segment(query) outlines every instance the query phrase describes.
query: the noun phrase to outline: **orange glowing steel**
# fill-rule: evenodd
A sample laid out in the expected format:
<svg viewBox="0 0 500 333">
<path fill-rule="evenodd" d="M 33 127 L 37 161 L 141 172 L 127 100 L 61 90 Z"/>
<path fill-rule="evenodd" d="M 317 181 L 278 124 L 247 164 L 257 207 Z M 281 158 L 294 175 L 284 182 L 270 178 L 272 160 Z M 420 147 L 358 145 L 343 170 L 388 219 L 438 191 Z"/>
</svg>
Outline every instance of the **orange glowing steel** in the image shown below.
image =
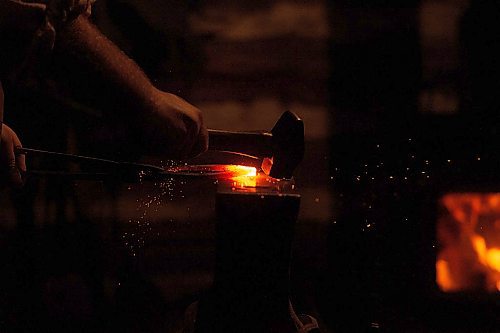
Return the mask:
<svg viewBox="0 0 500 333">
<path fill-rule="evenodd" d="M 217 179 L 225 182 L 230 181 L 233 187 L 256 187 L 258 175 L 257 168 L 248 166 L 240 165 L 211 164 L 209 165 L 188 165 L 176 167 L 167 171 L 171 171 L 188 174 L 192 173 L 195 175 L 206 175 L 217 178 Z"/>
<path fill-rule="evenodd" d="M 439 219 L 437 227 L 437 236 L 440 246 L 436 264 L 436 281 L 441 290 L 447 292 L 474 290 L 480 290 L 492 292 L 500 291 L 500 193 L 454 193 L 443 196 L 441 202 L 445 212 Z"/>
<path fill-rule="evenodd" d="M 257 169 L 254 167 L 245 166 L 239 165 L 227 165 L 226 167 L 226 171 L 228 171 L 232 177 L 255 177 L 257 174 Z"/>
<path fill-rule="evenodd" d="M 251 167 L 239 165 L 230 165 L 226 166 L 226 171 L 228 171 L 231 177 L 230 178 L 233 183 L 232 185 L 235 187 L 256 187 L 256 182 L 257 170 L 255 167 Z"/>
</svg>

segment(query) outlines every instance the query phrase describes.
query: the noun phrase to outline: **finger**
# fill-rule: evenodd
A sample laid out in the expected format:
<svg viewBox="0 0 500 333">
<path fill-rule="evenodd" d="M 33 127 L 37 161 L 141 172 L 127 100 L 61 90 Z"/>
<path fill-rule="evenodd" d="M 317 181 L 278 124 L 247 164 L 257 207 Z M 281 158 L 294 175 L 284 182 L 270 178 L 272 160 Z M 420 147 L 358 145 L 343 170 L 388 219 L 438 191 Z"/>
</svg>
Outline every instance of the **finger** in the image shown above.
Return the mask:
<svg viewBox="0 0 500 333">
<path fill-rule="evenodd" d="M 179 148 L 181 149 L 181 155 L 183 159 L 189 158 L 189 157 L 193 156 L 193 150 L 196 144 L 198 135 L 198 131 L 197 126 L 191 119 L 187 119 L 185 122 L 187 129 L 186 135 L 185 136 L 183 142 Z"/>
<path fill-rule="evenodd" d="M 191 153 L 193 157 L 198 155 L 204 152 L 208 149 L 209 138 L 207 129 L 204 127 L 202 127 L 196 139 L 196 142 L 192 149 Z"/>
<path fill-rule="evenodd" d="M 181 159 L 185 158 L 186 152 L 186 148 L 189 144 L 189 129 L 186 124 L 182 119 L 174 126 L 168 126 L 167 130 L 168 136 L 166 142 L 164 142 L 165 153 L 171 158 L 177 159 Z"/>
<path fill-rule="evenodd" d="M 23 185 L 21 174 L 17 165 L 16 158 L 14 150 L 14 144 L 12 136 L 3 137 L 6 139 L 1 141 L 1 145 L 2 165 L 2 173 L 5 174 L 11 184 L 16 187 L 19 187 Z"/>
<path fill-rule="evenodd" d="M 25 155 L 25 154 L 20 153 L 22 154 L 16 154 L 16 165 L 18 169 L 21 173 L 22 175 L 26 173 L 27 169 Z M 21 148 L 22 146 L 20 145 L 18 146 L 14 147 L 16 148 Z"/>
<path fill-rule="evenodd" d="M 23 185 L 23 181 L 21 173 L 16 160 L 15 149 L 14 145 L 12 141 L 8 144 L 8 162 L 7 160 L 9 179 L 11 183 L 14 187 L 20 187 Z"/>
<path fill-rule="evenodd" d="M 17 168 L 21 171 L 21 174 L 25 173 L 27 169 L 26 164 L 25 154 L 17 154 L 16 151 L 17 148 L 22 148 L 22 145 L 19 138 L 18 137 L 14 132 L 13 135 L 13 141 L 14 151 L 16 163 Z"/>
<path fill-rule="evenodd" d="M 184 122 L 188 130 L 188 131 L 183 148 L 183 150 L 185 157 L 192 157 L 196 156 L 201 152 L 205 150 L 204 146 L 207 140 L 206 139 L 207 135 L 205 127 L 203 125 L 203 116 L 200 110 L 196 109 L 192 109 L 185 115 Z"/>
<path fill-rule="evenodd" d="M 7 155 L 7 151 L 8 151 L 6 139 L 2 137 L 0 141 L 0 183 L 3 187 L 8 180 L 8 173 L 9 167 L 8 169 Z"/>
</svg>

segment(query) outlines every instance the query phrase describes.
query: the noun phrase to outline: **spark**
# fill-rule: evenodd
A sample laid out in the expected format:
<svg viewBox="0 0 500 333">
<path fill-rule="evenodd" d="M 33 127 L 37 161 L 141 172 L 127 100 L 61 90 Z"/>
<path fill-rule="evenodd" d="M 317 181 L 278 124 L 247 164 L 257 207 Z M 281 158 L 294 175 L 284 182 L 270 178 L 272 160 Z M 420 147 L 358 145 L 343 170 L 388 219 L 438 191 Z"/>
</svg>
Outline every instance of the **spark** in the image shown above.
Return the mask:
<svg viewBox="0 0 500 333">
<path fill-rule="evenodd" d="M 137 251 L 145 246 L 146 238 L 152 231 L 151 222 L 148 218 L 152 208 L 152 212 L 158 212 L 161 205 L 173 200 L 174 183 L 174 179 L 172 178 L 160 183 L 154 183 L 155 187 L 160 191 L 157 195 L 146 194 L 145 196 L 139 197 L 143 200 L 138 199 L 136 200 L 137 204 L 136 210 L 140 215 L 136 218 L 132 218 L 128 220 L 129 225 L 131 225 L 133 229 L 130 233 L 125 232 L 122 236 L 125 245 L 129 250 L 132 256 L 137 256 Z"/>
</svg>

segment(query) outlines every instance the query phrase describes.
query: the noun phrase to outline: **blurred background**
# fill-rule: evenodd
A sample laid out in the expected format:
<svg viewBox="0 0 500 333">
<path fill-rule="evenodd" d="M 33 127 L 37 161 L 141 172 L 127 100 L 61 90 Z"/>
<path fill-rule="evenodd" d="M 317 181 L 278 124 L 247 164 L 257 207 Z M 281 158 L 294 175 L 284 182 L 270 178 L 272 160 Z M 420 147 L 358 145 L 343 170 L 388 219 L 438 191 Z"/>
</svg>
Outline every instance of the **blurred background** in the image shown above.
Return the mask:
<svg viewBox="0 0 500 333">
<path fill-rule="evenodd" d="M 410 285 L 419 253 L 417 234 L 420 227 L 423 197 L 443 178 L 460 180 L 480 175 L 495 178 L 497 165 L 500 73 L 500 26 L 496 20 L 500 7 L 495 1 L 439 0 L 402 1 L 384 0 L 232 1 L 216 0 L 169 1 L 165 0 L 98 0 L 94 7 L 92 19 L 102 32 L 138 63 L 158 87 L 181 96 L 201 109 L 209 129 L 254 130 L 270 129 L 284 110 L 291 110 L 303 118 L 306 129 L 306 154 L 294 178 L 302 200 L 294 238 L 292 268 L 292 295 L 298 309 L 317 318 L 324 332 L 387 331 L 432 331 L 436 326 L 421 319 L 411 305 L 415 291 Z M 38 93 L 29 99 L 13 87 L 8 87 L 10 108 L 37 110 L 35 120 L 27 121 L 20 116 L 28 112 L 7 113 L 6 120 L 22 134 L 24 145 L 64 151 L 76 140 L 81 152 L 103 155 L 98 143 L 88 141 L 84 132 L 98 120 L 100 110 L 89 110 L 77 104 L 48 99 L 40 103 Z M 12 208 L 4 201 L 0 215 L 7 221 L 14 221 Z M 48 137 L 41 134 L 41 128 L 48 125 L 58 129 Z M 76 109 L 73 117 L 63 110 L 69 107 Z M 12 224 L 4 226 L 6 235 L 13 229 Z M 183 238 L 193 237 L 192 231 L 186 230 Z"/>
</svg>

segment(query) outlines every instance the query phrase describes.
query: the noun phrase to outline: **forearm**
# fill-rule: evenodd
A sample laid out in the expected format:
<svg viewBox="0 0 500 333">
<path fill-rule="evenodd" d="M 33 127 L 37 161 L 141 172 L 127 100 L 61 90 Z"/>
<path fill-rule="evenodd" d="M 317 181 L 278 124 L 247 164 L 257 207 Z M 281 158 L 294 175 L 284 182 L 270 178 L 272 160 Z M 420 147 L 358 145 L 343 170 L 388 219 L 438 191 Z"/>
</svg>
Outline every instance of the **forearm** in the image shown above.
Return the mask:
<svg viewBox="0 0 500 333">
<path fill-rule="evenodd" d="M 60 82 L 66 83 L 76 98 L 80 97 L 102 110 L 116 113 L 116 109 L 121 111 L 120 117 L 128 117 L 133 116 L 140 110 L 146 109 L 154 103 L 153 98 L 156 90 L 142 70 L 84 17 L 80 16 L 58 32 L 53 56 L 54 64 L 54 74 Z"/>
<path fill-rule="evenodd" d="M 109 120 L 118 125 L 117 132 L 126 134 L 131 140 L 143 145 L 144 150 L 156 154 L 160 153 L 173 157 L 183 157 L 192 156 L 206 149 L 208 137 L 203 122 L 201 111 L 177 96 L 157 90 L 149 79 L 137 65 L 92 25 L 83 14 L 75 19 L 56 25 L 55 43 L 52 51 L 39 61 L 25 62 L 35 69 L 41 69 L 39 74 L 48 74 L 56 81 L 61 91 L 65 90 L 74 98 L 84 104 L 102 111 Z"/>
</svg>

